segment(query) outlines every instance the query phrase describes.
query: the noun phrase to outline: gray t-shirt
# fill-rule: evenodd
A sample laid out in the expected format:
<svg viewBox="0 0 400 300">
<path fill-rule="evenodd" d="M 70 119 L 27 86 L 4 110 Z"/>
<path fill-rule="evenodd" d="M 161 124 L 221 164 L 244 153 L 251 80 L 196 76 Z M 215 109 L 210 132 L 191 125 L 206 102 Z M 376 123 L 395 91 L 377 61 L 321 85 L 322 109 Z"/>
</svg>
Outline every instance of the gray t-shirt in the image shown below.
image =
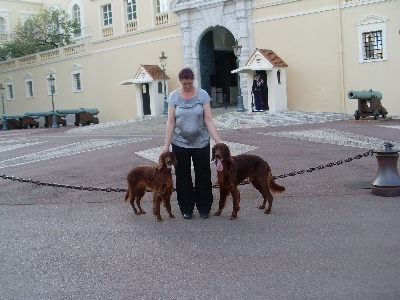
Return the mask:
<svg viewBox="0 0 400 300">
<path fill-rule="evenodd" d="M 207 92 L 202 89 L 198 89 L 196 95 L 190 99 L 186 99 L 182 98 L 178 89 L 171 93 L 168 99 L 168 105 L 175 107 L 175 127 L 171 142 L 179 147 L 192 148 L 201 148 L 208 145 L 210 141 L 210 136 L 204 121 L 203 110 L 203 104 L 209 103 L 211 99 Z"/>
</svg>

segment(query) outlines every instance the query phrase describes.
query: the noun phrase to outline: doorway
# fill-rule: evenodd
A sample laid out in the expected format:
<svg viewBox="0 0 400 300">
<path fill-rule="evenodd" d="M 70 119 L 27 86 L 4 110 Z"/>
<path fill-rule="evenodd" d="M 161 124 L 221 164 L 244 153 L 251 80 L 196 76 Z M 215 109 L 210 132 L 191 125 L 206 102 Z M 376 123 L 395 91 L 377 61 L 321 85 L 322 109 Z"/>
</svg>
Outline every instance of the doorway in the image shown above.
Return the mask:
<svg viewBox="0 0 400 300">
<path fill-rule="evenodd" d="M 142 86 L 142 92 L 143 110 L 143 115 L 151 115 L 150 101 L 149 84 L 147 83 L 143 83 Z"/>
<path fill-rule="evenodd" d="M 201 87 L 202 88 L 209 93 L 213 101 L 212 106 L 220 106 L 230 104 L 237 101 L 237 90 L 238 88 L 237 75 L 230 72 L 236 68 L 236 58 L 232 48 L 235 40 L 231 32 L 222 26 L 216 26 L 204 34 L 199 43 L 199 59 L 200 65 Z"/>
</svg>

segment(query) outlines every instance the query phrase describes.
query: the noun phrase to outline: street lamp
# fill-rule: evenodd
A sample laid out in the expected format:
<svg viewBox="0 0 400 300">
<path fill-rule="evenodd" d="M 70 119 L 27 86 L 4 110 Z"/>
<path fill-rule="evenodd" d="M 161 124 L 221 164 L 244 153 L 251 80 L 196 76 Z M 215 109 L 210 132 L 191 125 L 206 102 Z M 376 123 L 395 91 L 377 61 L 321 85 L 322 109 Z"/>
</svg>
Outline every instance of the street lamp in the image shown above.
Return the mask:
<svg viewBox="0 0 400 300">
<path fill-rule="evenodd" d="M 7 123 L 7 121 L 4 116 L 5 114 L 4 97 L 3 92 L 4 88 L 2 83 L 0 83 L 1 96 L 2 102 L 2 130 L 8 130 Z"/>
<path fill-rule="evenodd" d="M 237 73 L 238 79 L 237 78 L 238 84 L 238 98 L 237 96 L 238 102 L 237 111 L 240 112 L 244 112 L 245 110 L 243 104 L 243 100 L 240 85 L 240 76 L 239 72 Z M 235 42 L 234 46 L 232 46 L 234 53 L 237 59 L 236 61 L 237 63 L 237 68 L 239 68 L 240 61 L 240 57 L 241 51 L 242 46 L 238 44 L 238 42 L 235 38 Z"/>
<path fill-rule="evenodd" d="M 167 57 L 166 58 L 165 53 L 163 50 L 161 53 L 161 56 L 159 57 L 161 66 L 162 68 L 163 74 L 164 92 L 164 106 L 163 115 L 167 115 L 168 113 L 167 92 L 166 94 L 166 72 L 165 74 L 166 69 L 165 69 Z"/>
<path fill-rule="evenodd" d="M 55 79 L 51 73 L 48 79 L 50 87 L 52 102 L 52 128 L 58 128 L 57 119 L 57 118 L 54 107 L 54 98 L 53 98 L 55 90 Z"/>
</svg>

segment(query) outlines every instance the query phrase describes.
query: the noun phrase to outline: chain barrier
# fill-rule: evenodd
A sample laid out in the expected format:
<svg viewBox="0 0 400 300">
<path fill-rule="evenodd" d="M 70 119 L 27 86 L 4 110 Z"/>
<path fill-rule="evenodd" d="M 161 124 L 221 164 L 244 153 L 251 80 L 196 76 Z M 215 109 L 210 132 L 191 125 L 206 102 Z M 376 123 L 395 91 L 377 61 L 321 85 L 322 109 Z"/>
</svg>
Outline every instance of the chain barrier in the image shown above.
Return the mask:
<svg viewBox="0 0 400 300">
<path fill-rule="evenodd" d="M 0 178 L 19 182 L 35 184 L 39 186 L 47 186 L 61 188 L 80 190 L 90 191 L 113 192 L 127 192 L 127 188 L 109 188 L 93 187 L 77 186 L 64 184 L 44 182 L 30 179 L 26 179 L 13 176 L 4 175 L 0 175 Z M 308 173 L 323 169 L 341 165 L 345 162 L 350 162 L 360 159 L 364 157 L 373 156 L 373 149 L 352 158 L 351 157 L 324 165 L 320 165 L 316 167 L 309 168 L 305 170 L 300 170 L 296 172 L 291 172 L 286 174 L 282 174 L 277 176 L 273 176 L 274 179 L 277 179 L 291 177 L 297 175 Z M 240 185 L 250 184 L 250 181 L 243 181 Z M 215 184 L 211 187 L 218 188 L 218 185 Z M 151 192 L 149 189 L 147 192 Z"/>
</svg>

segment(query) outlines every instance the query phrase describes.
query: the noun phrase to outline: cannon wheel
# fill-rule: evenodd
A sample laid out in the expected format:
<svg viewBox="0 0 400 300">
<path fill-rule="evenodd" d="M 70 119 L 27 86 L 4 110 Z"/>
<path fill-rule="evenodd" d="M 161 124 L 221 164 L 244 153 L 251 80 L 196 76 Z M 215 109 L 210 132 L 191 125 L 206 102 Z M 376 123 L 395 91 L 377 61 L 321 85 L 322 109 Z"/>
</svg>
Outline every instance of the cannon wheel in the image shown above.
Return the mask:
<svg viewBox="0 0 400 300">
<path fill-rule="evenodd" d="M 358 110 L 356 110 L 354 116 L 356 120 L 359 120 L 360 118 L 360 114 Z"/>
<path fill-rule="evenodd" d="M 379 111 L 375 110 L 374 109 L 373 116 L 374 116 L 374 120 L 377 120 L 380 114 Z"/>
</svg>

